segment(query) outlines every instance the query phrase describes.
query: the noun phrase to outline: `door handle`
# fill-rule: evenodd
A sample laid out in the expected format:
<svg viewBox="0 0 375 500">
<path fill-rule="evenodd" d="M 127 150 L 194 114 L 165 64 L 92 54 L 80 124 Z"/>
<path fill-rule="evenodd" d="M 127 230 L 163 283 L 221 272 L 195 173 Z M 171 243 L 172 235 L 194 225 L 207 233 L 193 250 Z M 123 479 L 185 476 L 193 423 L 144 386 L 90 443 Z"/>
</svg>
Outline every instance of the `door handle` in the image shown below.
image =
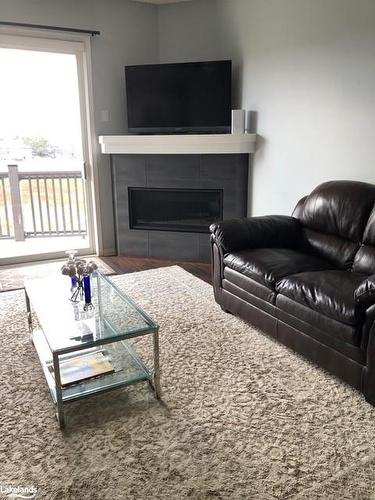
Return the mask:
<svg viewBox="0 0 375 500">
<path fill-rule="evenodd" d="M 87 162 L 83 162 L 83 177 L 86 182 L 87 180 Z"/>
</svg>

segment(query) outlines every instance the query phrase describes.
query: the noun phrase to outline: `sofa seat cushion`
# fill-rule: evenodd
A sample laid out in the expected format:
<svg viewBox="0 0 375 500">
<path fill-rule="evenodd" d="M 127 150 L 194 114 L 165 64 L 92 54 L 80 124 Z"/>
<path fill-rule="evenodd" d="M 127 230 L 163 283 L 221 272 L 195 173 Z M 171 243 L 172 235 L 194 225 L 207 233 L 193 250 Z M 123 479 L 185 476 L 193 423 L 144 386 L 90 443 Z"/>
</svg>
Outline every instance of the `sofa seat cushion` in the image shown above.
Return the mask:
<svg viewBox="0 0 375 500">
<path fill-rule="evenodd" d="M 274 290 L 276 282 L 286 276 L 306 271 L 316 271 L 334 268 L 333 264 L 320 258 L 294 250 L 285 248 L 261 248 L 253 249 L 243 250 L 227 254 L 224 259 L 224 265 Z"/>
<path fill-rule="evenodd" d="M 351 325 L 357 325 L 363 322 L 363 317 L 362 312 L 355 302 L 354 296 L 354 292 L 365 276 L 347 271 L 333 270 L 325 270 L 327 271 L 309 272 L 304 272 L 283 278 L 277 282 L 276 287 L 277 292 L 328 317 L 340 322 Z"/>
<path fill-rule="evenodd" d="M 224 267 L 224 281 L 232 283 L 238 287 L 241 288 L 250 294 L 259 298 L 274 305 L 276 300 L 276 291 L 271 289 L 248 277 L 243 274 L 236 271 L 228 267 Z"/>
<path fill-rule="evenodd" d="M 321 343 L 331 347 L 345 355 L 351 357 L 359 362 L 363 362 L 365 357 L 364 352 L 360 349 L 361 335 L 362 330 L 361 325 L 349 325 L 335 320 L 293 300 L 281 294 L 277 294 L 276 306 L 275 311 L 278 319 L 305 333 Z"/>
</svg>

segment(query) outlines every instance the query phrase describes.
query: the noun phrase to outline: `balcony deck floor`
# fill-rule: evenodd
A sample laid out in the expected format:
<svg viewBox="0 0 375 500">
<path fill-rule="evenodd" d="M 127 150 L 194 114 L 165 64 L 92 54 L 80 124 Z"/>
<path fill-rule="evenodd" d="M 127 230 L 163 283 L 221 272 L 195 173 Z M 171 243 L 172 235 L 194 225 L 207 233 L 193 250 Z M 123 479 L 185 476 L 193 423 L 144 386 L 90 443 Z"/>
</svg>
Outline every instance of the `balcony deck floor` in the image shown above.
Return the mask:
<svg viewBox="0 0 375 500">
<path fill-rule="evenodd" d="M 0 261 L 3 259 L 38 256 L 45 254 L 51 254 L 59 252 L 64 252 L 71 249 L 83 249 L 89 247 L 89 242 L 87 237 L 77 236 L 56 236 L 52 237 L 46 236 L 41 237 L 27 238 L 23 241 L 16 241 L 13 239 L 0 239 Z"/>
</svg>

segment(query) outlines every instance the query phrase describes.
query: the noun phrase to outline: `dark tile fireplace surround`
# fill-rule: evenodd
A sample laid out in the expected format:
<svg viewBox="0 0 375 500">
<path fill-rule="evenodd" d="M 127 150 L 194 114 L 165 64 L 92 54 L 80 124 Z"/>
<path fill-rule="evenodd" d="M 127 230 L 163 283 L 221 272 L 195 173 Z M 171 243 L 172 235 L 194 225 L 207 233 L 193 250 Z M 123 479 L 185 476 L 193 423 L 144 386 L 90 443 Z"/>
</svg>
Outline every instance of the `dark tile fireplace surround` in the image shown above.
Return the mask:
<svg viewBox="0 0 375 500">
<path fill-rule="evenodd" d="M 119 255 L 138 256 L 199 261 L 208 262 L 210 253 L 208 227 L 211 222 L 219 219 L 246 216 L 247 208 L 248 166 L 249 158 L 248 154 L 219 154 L 163 155 L 113 154 L 112 159 L 112 171 L 117 251 Z"/>
</svg>

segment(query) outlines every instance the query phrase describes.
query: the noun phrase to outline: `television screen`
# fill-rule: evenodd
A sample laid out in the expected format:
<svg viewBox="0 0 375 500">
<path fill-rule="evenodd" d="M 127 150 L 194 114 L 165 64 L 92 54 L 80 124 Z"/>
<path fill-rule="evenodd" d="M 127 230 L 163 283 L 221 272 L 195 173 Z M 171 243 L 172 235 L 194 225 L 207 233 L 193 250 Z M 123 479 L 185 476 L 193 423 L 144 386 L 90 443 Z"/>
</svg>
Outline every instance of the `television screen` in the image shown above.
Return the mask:
<svg viewBox="0 0 375 500">
<path fill-rule="evenodd" d="M 127 102 L 128 128 L 130 133 L 230 133 L 231 117 L 231 61 L 215 61 L 210 62 L 125 66 Z"/>
</svg>

